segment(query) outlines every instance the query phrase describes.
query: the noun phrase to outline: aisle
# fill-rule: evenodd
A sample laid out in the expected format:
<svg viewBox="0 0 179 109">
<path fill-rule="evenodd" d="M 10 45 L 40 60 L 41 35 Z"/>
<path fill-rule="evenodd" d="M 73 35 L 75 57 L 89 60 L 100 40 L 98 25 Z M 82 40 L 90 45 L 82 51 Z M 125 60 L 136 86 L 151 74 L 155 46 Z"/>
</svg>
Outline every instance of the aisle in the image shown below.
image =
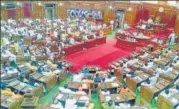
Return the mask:
<svg viewBox="0 0 179 109">
<path fill-rule="evenodd" d="M 130 53 L 134 51 L 128 50 L 128 51 L 115 47 L 116 41 L 116 39 L 110 39 L 108 40 L 107 40 L 106 44 L 101 45 L 93 48 L 91 48 L 87 50 L 83 51 L 70 55 L 65 58 L 66 60 L 72 62 L 73 66 L 72 72 L 76 73 L 77 72 L 85 65 L 98 65 L 104 70 L 108 68 L 108 64 L 111 62 L 121 58 L 124 57 L 128 56 L 129 52 Z"/>
<path fill-rule="evenodd" d="M 100 102 L 98 93 L 92 93 L 91 96 L 91 100 L 93 104 L 94 102 L 94 109 L 102 109 L 101 104 Z"/>
</svg>

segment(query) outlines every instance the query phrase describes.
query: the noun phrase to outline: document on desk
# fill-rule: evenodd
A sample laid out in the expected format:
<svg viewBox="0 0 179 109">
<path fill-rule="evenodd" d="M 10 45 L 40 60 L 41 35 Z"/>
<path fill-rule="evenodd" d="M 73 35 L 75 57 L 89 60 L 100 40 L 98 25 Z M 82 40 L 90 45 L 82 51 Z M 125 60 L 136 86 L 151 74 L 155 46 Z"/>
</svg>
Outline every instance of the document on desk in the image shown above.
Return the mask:
<svg viewBox="0 0 179 109">
<path fill-rule="evenodd" d="M 55 98 L 58 100 L 60 100 L 63 96 L 63 94 L 57 94 L 59 95 Z"/>
<path fill-rule="evenodd" d="M 106 96 L 105 98 L 107 102 L 110 100 L 111 100 L 111 96 Z"/>
<path fill-rule="evenodd" d="M 112 83 L 112 87 L 117 87 L 120 86 L 116 83 Z"/>
</svg>

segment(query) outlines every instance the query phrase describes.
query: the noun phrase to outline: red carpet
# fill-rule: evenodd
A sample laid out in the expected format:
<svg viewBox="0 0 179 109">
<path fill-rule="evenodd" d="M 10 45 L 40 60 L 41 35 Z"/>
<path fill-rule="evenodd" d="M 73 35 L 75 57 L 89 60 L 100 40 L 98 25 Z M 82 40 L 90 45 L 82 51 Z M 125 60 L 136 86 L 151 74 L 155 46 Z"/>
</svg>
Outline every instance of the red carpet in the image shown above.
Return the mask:
<svg viewBox="0 0 179 109">
<path fill-rule="evenodd" d="M 115 47 L 116 41 L 116 39 L 112 39 L 114 40 L 107 40 L 107 43 L 94 48 L 88 49 L 84 51 L 80 52 L 70 55 L 65 58 L 66 60 L 72 62 L 73 66 L 72 71 L 74 73 L 76 73 L 81 70 L 81 68 L 85 65 L 98 65 L 104 70 L 108 68 L 108 64 L 111 62 L 126 56 L 128 56 L 129 52 L 130 53 L 134 51 L 125 51 L 121 49 Z"/>
</svg>

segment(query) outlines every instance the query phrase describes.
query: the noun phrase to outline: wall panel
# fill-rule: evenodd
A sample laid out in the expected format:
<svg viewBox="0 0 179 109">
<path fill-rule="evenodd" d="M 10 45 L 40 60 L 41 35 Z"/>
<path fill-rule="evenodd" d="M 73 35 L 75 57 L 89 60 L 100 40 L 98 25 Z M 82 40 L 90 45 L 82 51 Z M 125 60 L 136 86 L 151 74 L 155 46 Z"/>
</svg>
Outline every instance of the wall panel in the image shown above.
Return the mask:
<svg viewBox="0 0 179 109">
<path fill-rule="evenodd" d="M 1 9 L 1 19 L 6 20 L 8 18 L 7 11 L 6 9 Z"/>
<path fill-rule="evenodd" d="M 24 18 L 24 13 L 23 8 L 18 6 L 17 8 L 16 6 L 16 19 L 19 19 Z"/>
<path fill-rule="evenodd" d="M 58 4 L 60 3 L 64 3 L 63 4 L 62 6 L 57 6 L 56 9 L 56 17 L 65 18 L 67 17 L 67 9 L 71 7 L 71 6 L 73 7 L 85 9 L 89 10 L 99 10 L 103 11 L 103 15 L 104 19 L 105 22 L 109 22 L 111 20 L 115 20 L 115 12 L 116 10 L 121 8 L 126 10 L 125 13 L 125 23 L 126 21 L 129 25 L 133 25 L 135 22 L 135 17 L 137 9 L 142 8 L 140 7 L 145 8 L 149 10 L 149 14 L 155 16 L 161 16 L 163 21 L 166 22 L 176 13 L 179 11 L 174 8 L 166 5 L 167 3 L 167 1 L 159 1 L 159 4 L 157 5 L 145 3 L 141 4 L 134 3 L 132 4 L 128 2 L 121 2 L 115 1 L 117 2 L 111 1 L 85 1 L 87 2 L 81 1 L 72 1 L 74 2 L 66 1 L 58 1 L 54 2 Z M 45 10 L 43 4 L 49 2 L 47 1 L 43 1 L 41 6 L 38 5 L 38 1 L 34 1 L 33 4 L 33 9 L 31 12 L 32 19 L 33 18 L 44 18 L 45 12 Z M 24 16 L 22 7 L 17 7 L 16 12 L 16 17 L 19 18 L 23 18 Z M 6 19 L 8 18 L 6 9 L 1 9 L 1 17 L 2 19 Z M 159 13 L 158 9 L 160 8 L 158 7 L 164 7 L 164 11 L 163 13 Z M 179 31 L 178 28 L 179 28 L 177 24 L 178 23 L 178 19 L 177 18 L 175 29 L 177 31 Z M 130 7 L 132 7 L 132 11 L 128 11 L 129 6 Z M 111 5 L 113 6 L 113 9 L 109 9 L 110 4 Z M 73 2 L 73 6 L 69 4 Z M 86 4 L 88 5 L 83 5 Z M 53 1 L 52 3 L 54 3 Z M 179 13 L 178 14 L 179 16 Z"/>
<path fill-rule="evenodd" d="M 179 12 L 178 14 L 175 27 L 175 31 L 179 38 Z"/>
</svg>

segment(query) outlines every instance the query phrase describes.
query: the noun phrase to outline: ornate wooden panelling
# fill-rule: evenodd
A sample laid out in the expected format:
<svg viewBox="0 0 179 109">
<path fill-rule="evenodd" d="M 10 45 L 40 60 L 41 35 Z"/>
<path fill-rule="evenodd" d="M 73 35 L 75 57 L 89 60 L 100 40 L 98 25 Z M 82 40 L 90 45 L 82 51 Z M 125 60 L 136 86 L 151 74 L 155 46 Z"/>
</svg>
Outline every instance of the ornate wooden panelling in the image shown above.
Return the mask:
<svg viewBox="0 0 179 109">
<path fill-rule="evenodd" d="M 18 6 L 17 8 L 16 6 L 16 19 L 19 19 L 24 18 L 24 13 L 23 8 Z"/>
<path fill-rule="evenodd" d="M 126 10 L 125 13 L 125 23 L 126 21 L 129 25 L 133 25 L 135 22 L 135 17 L 137 9 L 142 8 L 146 8 L 149 10 L 149 14 L 155 16 L 161 16 L 163 21 L 168 21 L 172 16 L 173 15 L 179 11 L 173 7 L 165 5 L 167 4 L 167 1 L 159 1 L 159 4 L 147 4 L 149 3 L 137 4 L 135 3 L 131 4 L 128 2 L 110 1 L 72 1 L 74 2 L 68 1 L 57 1 L 53 2 L 49 1 L 41 1 L 42 5 L 43 6 L 39 6 L 38 3 L 38 1 L 34 1 L 33 4 L 33 8 L 31 14 L 32 18 L 44 18 L 45 12 L 44 12 L 45 10 L 43 4 L 48 2 L 53 3 L 57 3 L 56 8 L 56 17 L 65 18 L 67 17 L 67 9 L 73 7 L 90 10 L 99 10 L 103 11 L 103 15 L 105 23 L 106 22 L 108 22 L 113 19 L 114 21 L 115 19 L 115 12 L 117 9 L 121 9 L 121 8 Z M 17 7 L 16 12 L 16 18 L 22 18 L 24 17 L 23 12 L 23 8 L 19 7 Z M 1 9 L 1 18 L 3 19 L 7 19 L 7 10 L 5 9 Z M 177 31 L 179 31 L 178 23 L 179 22 L 177 18 L 175 29 Z M 159 12 L 159 7 L 163 7 L 164 8 L 164 12 L 162 13 Z M 61 3 L 63 3 L 62 7 L 57 5 Z M 130 7 L 133 9 L 130 11 L 128 11 L 129 6 Z M 112 6 L 113 8 L 114 9 L 110 9 L 109 6 Z M 70 5 L 71 4 L 73 5 Z M 85 4 L 87 5 L 84 5 Z M 179 16 L 179 13 L 178 14 Z"/>
<path fill-rule="evenodd" d="M 7 19 L 8 18 L 7 11 L 6 9 L 1 9 L 1 19 Z"/>
<path fill-rule="evenodd" d="M 175 27 L 175 31 L 179 38 L 179 12 L 178 14 Z"/>
</svg>

